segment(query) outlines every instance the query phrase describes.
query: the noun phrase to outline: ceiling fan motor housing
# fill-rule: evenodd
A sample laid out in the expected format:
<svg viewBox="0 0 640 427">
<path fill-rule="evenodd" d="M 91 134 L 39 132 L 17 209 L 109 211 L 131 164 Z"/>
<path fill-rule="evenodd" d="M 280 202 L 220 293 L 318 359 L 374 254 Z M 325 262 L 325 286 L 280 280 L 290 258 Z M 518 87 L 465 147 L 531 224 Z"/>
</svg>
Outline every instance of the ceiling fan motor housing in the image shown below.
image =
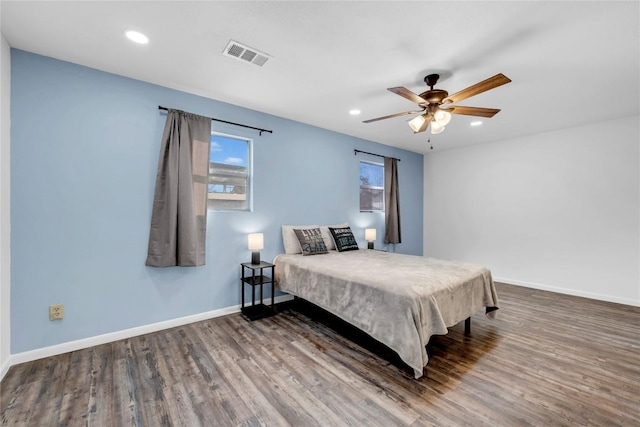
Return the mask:
<svg viewBox="0 0 640 427">
<path fill-rule="evenodd" d="M 440 104 L 444 98 L 448 97 L 448 92 L 444 90 L 436 89 L 433 88 L 437 82 L 439 78 L 439 74 L 430 74 L 424 77 L 424 82 L 431 88 L 428 90 L 418 95 L 430 104 Z"/>
<path fill-rule="evenodd" d="M 448 97 L 448 92 L 444 90 L 438 89 L 431 89 L 420 94 L 419 96 L 424 99 L 430 104 L 437 103 L 435 104 L 440 104 L 444 98 Z"/>
</svg>

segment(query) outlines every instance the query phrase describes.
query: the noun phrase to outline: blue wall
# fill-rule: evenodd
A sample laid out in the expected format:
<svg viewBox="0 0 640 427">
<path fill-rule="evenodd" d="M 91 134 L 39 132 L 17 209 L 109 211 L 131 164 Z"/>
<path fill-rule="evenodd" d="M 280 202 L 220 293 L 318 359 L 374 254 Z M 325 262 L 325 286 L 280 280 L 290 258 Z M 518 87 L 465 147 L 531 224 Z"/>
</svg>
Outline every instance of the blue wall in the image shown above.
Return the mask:
<svg viewBox="0 0 640 427">
<path fill-rule="evenodd" d="M 353 148 L 401 158 L 399 171 L 403 241 L 394 251 L 422 255 L 423 215 L 423 156 L 221 102 L 13 49 L 12 53 L 11 142 L 11 302 L 12 354 L 240 304 L 239 264 L 251 258 L 246 246 L 246 233 L 263 232 L 266 240 L 262 258 L 270 261 L 283 250 L 280 226 L 284 224 L 329 224 L 349 221 L 360 244 L 364 245 L 364 228 L 374 226 L 379 230 L 377 248 L 382 246 L 384 219 L 380 213 L 359 213 L 359 160 L 382 160 L 364 155 L 354 156 Z M 208 212 L 207 263 L 205 267 L 156 269 L 145 266 L 149 227 L 159 147 L 166 115 L 158 110 L 158 104 L 275 131 L 261 136 L 253 130 L 213 122 L 213 130 L 254 139 L 254 208 L 252 212 Z M 66 317 L 61 321 L 48 321 L 48 305 L 64 303 Z"/>
</svg>

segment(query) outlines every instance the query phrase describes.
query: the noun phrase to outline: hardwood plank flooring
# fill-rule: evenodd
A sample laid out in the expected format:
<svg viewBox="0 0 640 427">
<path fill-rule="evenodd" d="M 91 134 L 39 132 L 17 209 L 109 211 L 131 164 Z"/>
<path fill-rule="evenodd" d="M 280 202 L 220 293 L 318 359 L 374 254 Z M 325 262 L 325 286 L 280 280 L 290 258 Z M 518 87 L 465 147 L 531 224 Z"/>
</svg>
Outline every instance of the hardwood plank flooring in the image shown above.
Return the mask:
<svg viewBox="0 0 640 427">
<path fill-rule="evenodd" d="M 464 336 L 464 323 L 451 328 L 448 335 L 433 337 L 427 347 L 430 358 L 423 377 L 415 381 L 412 371 L 391 350 L 356 329 L 305 302 L 280 306 L 277 316 L 250 322 L 235 314 L 18 365 L 11 368 L 0 384 L 0 424 L 6 426 L 461 426 L 640 426 L 640 308 L 502 284 L 496 284 L 501 307 L 495 320 L 488 320 L 481 312 L 472 318 L 471 336 Z"/>
</svg>

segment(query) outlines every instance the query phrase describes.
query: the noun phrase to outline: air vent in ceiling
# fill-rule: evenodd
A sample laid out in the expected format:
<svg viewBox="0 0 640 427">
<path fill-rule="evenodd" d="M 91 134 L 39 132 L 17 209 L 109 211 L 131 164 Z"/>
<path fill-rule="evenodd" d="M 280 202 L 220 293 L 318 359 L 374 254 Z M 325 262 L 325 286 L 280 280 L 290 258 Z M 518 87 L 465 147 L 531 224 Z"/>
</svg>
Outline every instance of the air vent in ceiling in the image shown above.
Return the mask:
<svg viewBox="0 0 640 427">
<path fill-rule="evenodd" d="M 272 57 L 267 54 L 232 40 L 231 40 L 226 47 L 223 53 L 223 55 L 231 57 L 239 60 L 257 65 L 262 66 Z"/>
</svg>

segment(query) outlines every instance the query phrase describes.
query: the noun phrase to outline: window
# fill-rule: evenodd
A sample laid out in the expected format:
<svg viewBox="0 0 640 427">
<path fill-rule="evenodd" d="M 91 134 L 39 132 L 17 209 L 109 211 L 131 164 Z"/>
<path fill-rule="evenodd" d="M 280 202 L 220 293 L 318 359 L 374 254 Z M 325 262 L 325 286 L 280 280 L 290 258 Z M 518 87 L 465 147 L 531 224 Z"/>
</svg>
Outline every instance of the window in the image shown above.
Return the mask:
<svg viewBox="0 0 640 427">
<path fill-rule="evenodd" d="M 212 132 L 211 140 L 208 185 L 208 207 L 215 210 L 250 210 L 251 204 L 251 140 L 240 137 Z"/>
<path fill-rule="evenodd" d="M 360 164 L 360 211 L 384 211 L 384 168 L 383 164 L 361 161 Z"/>
</svg>

